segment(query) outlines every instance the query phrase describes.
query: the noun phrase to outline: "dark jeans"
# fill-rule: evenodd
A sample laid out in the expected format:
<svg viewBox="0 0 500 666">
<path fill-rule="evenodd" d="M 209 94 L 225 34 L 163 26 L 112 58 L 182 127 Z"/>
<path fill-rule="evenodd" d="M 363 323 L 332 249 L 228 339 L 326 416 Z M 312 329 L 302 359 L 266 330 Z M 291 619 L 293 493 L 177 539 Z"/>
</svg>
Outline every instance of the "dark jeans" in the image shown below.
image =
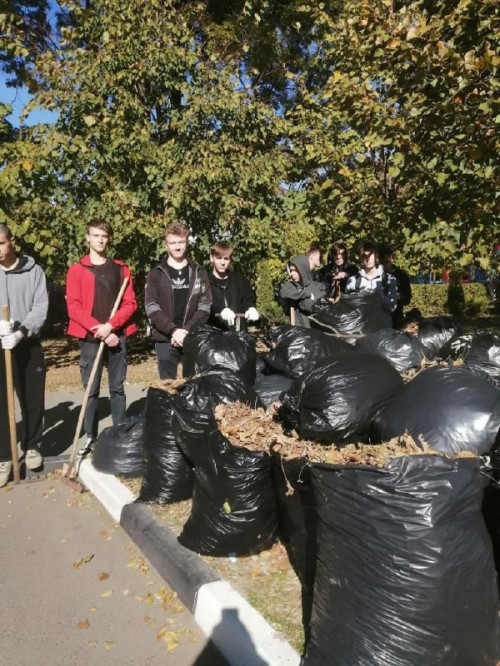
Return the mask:
<svg viewBox="0 0 500 666">
<path fill-rule="evenodd" d="M 38 448 L 42 439 L 44 420 L 44 402 L 46 367 L 43 351 L 39 339 L 23 339 L 11 352 L 14 384 L 21 410 L 23 428 L 22 447 L 24 451 L 31 448 Z M 11 460 L 11 455 L 6 380 L 5 351 L 0 349 L 0 461 Z"/>
<path fill-rule="evenodd" d="M 112 421 L 114 425 L 122 423 L 126 420 L 126 398 L 124 388 L 127 368 L 126 355 L 126 339 L 122 336 L 118 347 L 105 347 L 90 391 L 84 418 L 84 431 L 87 436 L 96 437 L 98 430 L 98 405 L 103 367 L 106 362 L 108 373 L 108 380 Z M 80 370 L 83 386 L 87 388 L 93 366 L 100 344 L 79 339 L 80 352 Z"/>
<path fill-rule="evenodd" d="M 182 356 L 182 348 L 172 346 L 170 342 L 160 343 L 155 343 L 155 347 L 157 358 L 157 364 L 158 374 L 160 379 L 173 379 L 177 378 L 177 368 Z"/>
</svg>

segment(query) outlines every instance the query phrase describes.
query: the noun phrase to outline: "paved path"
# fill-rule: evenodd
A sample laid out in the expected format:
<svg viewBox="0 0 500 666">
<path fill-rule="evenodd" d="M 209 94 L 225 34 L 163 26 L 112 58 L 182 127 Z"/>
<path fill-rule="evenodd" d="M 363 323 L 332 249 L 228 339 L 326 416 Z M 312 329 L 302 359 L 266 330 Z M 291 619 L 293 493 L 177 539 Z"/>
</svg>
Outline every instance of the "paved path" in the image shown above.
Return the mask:
<svg viewBox="0 0 500 666">
<path fill-rule="evenodd" d="M 48 479 L 0 489 L 0 560 L 2 575 L 0 582 L 0 651 L 2 663 L 18 666 L 137 666 L 221 666 L 227 663 L 203 635 L 189 612 L 180 604 L 153 567 L 90 493 L 77 494 L 59 480 Z"/>
<path fill-rule="evenodd" d="M 84 391 L 74 390 L 46 393 L 46 417 L 42 451 L 46 461 L 41 474 L 28 471 L 29 483 L 0 489 L 0 563 L 3 573 L 9 571 L 7 584 L 3 587 L 0 578 L 0 599 L 14 599 L 13 604 L 5 604 L 0 613 L 0 624 L 6 633 L 0 632 L 0 654 L 7 654 L 15 666 L 55 666 L 134 665 L 191 666 L 277 666 L 298 666 L 300 657 L 249 603 L 195 554 L 182 547 L 168 529 L 158 524 L 144 505 L 132 503 L 133 496 L 113 475 L 103 474 L 94 469 L 89 458 L 81 465 L 80 478 L 92 492 L 75 499 L 61 481 L 46 479 L 45 475 L 60 467 L 71 451 Z M 104 588 L 98 573 L 109 573 L 110 566 L 99 566 L 98 546 L 102 546 L 102 535 L 113 529 L 114 543 L 128 537 L 105 511 L 121 524 L 133 540 L 118 550 L 135 549 L 137 560 L 146 552 L 161 573 L 154 572 L 154 581 L 148 581 L 153 589 L 159 589 L 167 579 L 193 614 L 183 613 L 181 626 L 174 624 L 170 634 L 170 621 L 153 616 L 159 594 L 148 597 L 149 589 L 139 591 L 126 577 L 127 568 L 123 561 L 114 562 L 113 577 L 117 582 L 110 597 L 101 597 L 102 590 L 111 589 L 111 582 Z M 144 385 L 126 385 L 128 416 L 139 415 L 144 411 L 147 390 Z M 108 393 L 103 389 L 100 404 L 99 432 L 111 424 Z M 67 560 L 62 557 L 70 550 L 62 547 L 67 533 L 79 545 Z M 95 555 L 89 562 L 74 569 L 73 564 L 90 553 Z M 98 616 L 101 601 L 110 612 Z M 63 511 L 78 506 L 71 519 Z M 95 514 L 85 523 L 88 505 Z M 14 501 L 17 513 L 12 513 L 8 502 Z M 29 555 L 24 562 L 20 556 L 26 549 Z M 208 645 L 200 630 L 212 640 Z M 21 464 L 21 479 L 27 473 Z M 4 539 L 10 546 L 2 551 Z M 102 561 L 109 562 L 109 552 Z M 146 598 L 154 601 L 150 608 Z M 108 526 L 99 528 L 99 521 Z"/>
</svg>

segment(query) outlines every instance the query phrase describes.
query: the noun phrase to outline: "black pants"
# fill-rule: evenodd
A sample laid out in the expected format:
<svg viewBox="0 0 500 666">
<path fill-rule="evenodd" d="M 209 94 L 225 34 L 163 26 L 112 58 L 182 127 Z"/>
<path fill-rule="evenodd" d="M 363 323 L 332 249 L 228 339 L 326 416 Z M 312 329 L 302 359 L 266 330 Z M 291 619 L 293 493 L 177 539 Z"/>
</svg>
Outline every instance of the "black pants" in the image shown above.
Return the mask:
<svg viewBox="0 0 500 666">
<path fill-rule="evenodd" d="M 20 405 L 23 425 L 22 446 L 23 450 L 39 447 L 43 433 L 45 403 L 44 402 L 46 371 L 46 366 L 42 348 L 39 339 L 23 339 L 11 352 L 15 388 Z M 0 349 L 0 462 L 11 459 L 11 452 L 6 380 L 5 351 Z"/>
<path fill-rule="evenodd" d="M 105 362 L 107 366 L 111 413 L 113 425 L 117 425 L 126 421 L 126 399 L 124 385 L 127 370 L 126 351 L 126 338 L 121 335 L 119 347 L 105 347 L 90 391 L 87 405 L 84 416 L 84 432 L 87 437 L 96 437 L 98 430 L 98 405 L 103 369 Z M 79 344 L 81 353 L 80 360 L 80 371 L 83 385 L 86 390 L 93 366 L 100 344 L 80 339 Z"/>
<path fill-rule="evenodd" d="M 170 342 L 159 343 L 161 342 L 154 343 L 157 357 L 157 364 L 158 374 L 160 379 L 177 379 L 177 368 L 182 356 L 182 348 L 178 347 L 173 347 Z"/>
</svg>

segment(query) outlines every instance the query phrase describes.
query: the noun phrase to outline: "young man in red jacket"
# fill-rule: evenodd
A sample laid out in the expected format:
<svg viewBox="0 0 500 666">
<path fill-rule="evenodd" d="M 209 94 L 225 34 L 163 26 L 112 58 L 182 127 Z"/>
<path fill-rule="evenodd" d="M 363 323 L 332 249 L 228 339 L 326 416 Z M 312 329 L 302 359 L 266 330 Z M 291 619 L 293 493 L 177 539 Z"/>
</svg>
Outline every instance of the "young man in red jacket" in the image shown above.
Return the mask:
<svg viewBox="0 0 500 666">
<path fill-rule="evenodd" d="M 90 392 L 84 418 L 85 443 L 78 453 L 82 456 L 90 452 L 98 431 L 98 404 L 103 365 L 107 363 L 112 421 L 115 425 L 126 421 L 126 400 L 124 386 L 127 368 L 126 355 L 126 337 L 136 331 L 137 327 L 131 320 L 137 308 L 130 271 L 122 261 L 107 257 L 107 249 L 111 234 L 110 224 L 96 219 L 87 226 L 86 240 L 89 245 L 89 254 L 69 268 L 66 285 L 66 299 L 69 318 L 68 334 L 78 338 L 81 353 L 80 368 L 83 385 L 86 390 L 101 340 L 105 343 L 104 353 L 99 364 Z M 112 309 L 123 282 L 128 277 L 129 281 L 115 315 L 110 317 Z"/>
</svg>

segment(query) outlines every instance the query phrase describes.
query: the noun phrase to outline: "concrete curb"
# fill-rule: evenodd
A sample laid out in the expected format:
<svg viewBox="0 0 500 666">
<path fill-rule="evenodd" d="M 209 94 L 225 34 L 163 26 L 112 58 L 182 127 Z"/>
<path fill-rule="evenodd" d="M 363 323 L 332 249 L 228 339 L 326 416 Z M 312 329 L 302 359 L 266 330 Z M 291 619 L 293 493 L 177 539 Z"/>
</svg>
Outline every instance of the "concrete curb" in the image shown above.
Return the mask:
<svg viewBox="0 0 500 666">
<path fill-rule="evenodd" d="M 300 666 L 300 656 L 230 584 L 220 578 L 203 559 L 180 544 L 172 531 L 157 521 L 147 507 L 133 502 L 134 495 L 113 476 L 96 471 L 89 459 L 84 459 L 80 465 L 79 478 L 123 528 L 151 562 L 165 580 L 177 593 L 179 598 L 192 613 L 198 624 L 232 666 Z"/>
</svg>

